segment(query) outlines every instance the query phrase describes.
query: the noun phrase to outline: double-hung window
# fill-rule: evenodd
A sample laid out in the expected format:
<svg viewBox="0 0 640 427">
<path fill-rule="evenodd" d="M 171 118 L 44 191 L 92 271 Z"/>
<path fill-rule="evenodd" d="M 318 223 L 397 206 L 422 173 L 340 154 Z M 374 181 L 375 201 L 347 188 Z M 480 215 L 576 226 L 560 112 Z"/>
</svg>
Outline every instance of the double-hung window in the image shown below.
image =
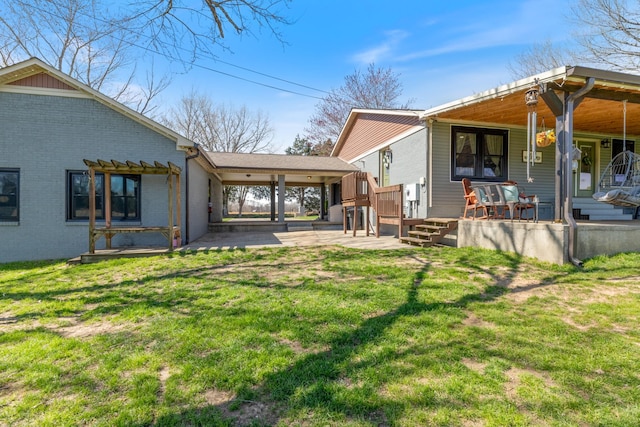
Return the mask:
<svg viewBox="0 0 640 427">
<path fill-rule="evenodd" d="M 503 181 L 507 179 L 507 164 L 508 130 L 454 126 L 452 130 L 451 165 L 451 180 L 459 180 L 466 178 L 483 181 Z"/>
<path fill-rule="evenodd" d="M 111 216 L 113 220 L 140 220 L 140 175 L 115 175 L 111 176 Z M 85 171 L 68 171 L 68 195 L 67 220 L 89 220 L 89 173 Z M 104 174 L 96 172 L 95 177 L 96 181 L 95 185 L 96 191 L 95 201 L 96 207 L 96 219 L 104 219 L 105 196 L 104 191 Z"/>
<path fill-rule="evenodd" d="M 0 168 L 0 221 L 5 222 L 15 222 L 19 221 L 19 169 L 4 169 Z"/>
</svg>

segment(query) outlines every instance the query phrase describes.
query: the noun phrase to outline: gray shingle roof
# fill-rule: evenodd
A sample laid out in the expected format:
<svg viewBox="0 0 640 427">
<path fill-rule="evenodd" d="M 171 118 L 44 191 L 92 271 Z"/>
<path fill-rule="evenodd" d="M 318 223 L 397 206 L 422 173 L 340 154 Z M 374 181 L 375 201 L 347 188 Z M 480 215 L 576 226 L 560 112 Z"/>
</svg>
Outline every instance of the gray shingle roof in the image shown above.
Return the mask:
<svg viewBox="0 0 640 427">
<path fill-rule="evenodd" d="M 350 173 L 358 170 L 358 168 L 336 157 L 314 156 L 302 156 L 278 154 L 255 154 L 215 152 L 204 152 L 214 166 L 217 170 L 241 170 L 272 171 L 277 170 L 290 172 L 299 171 L 304 174 L 311 172 L 323 172 Z"/>
</svg>

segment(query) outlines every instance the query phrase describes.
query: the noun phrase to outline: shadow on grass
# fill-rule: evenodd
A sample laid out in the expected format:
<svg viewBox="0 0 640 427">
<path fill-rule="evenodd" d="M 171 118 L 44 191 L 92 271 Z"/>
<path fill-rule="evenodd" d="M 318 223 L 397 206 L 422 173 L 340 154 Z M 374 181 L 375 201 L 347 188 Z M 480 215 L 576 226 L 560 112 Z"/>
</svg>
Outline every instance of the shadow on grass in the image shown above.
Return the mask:
<svg viewBox="0 0 640 427">
<path fill-rule="evenodd" d="M 458 311 L 467 307 L 470 303 L 479 301 L 488 302 L 506 293 L 506 287 L 491 287 L 490 291 L 467 294 L 454 301 L 426 303 L 419 300 L 419 291 L 432 266 L 427 262 L 414 276 L 403 303 L 393 310 L 365 320 L 354 330 L 337 335 L 325 351 L 306 355 L 292 365 L 267 375 L 263 382 L 256 388 L 247 388 L 238 392 L 236 401 L 214 406 L 227 416 L 234 418 L 234 412 L 229 410 L 230 406 L 236 407 L 238 414 L 243 414 L 243 408 L 249 408 L 257 402 L 270 407 L 271 411 L 262 413 L 255 419 L 256 425 L 273 425 L 287 420 L 285 412 L 307 414 L 325 413 L 329 419 L 358 421 L 380 426 L 393 425 L 401 418 L 406 408 L 405 404 L 390 397 L 370 397 L 379 391 L 372 385 L 353 386 L 348 394 L 341 385 L 353 372 L 388 364 L 390 359 L 402 357 L 400 353 L 385 355 L 385 360 L 363 359 L 357 356 L 360 350 L 377 341 L 400 319 L 451 309 Z M 470 268 L 481 269 L 471 258 L 463 261 Z M 464 408 L 461 402 L 447 401 L 439 403 Z M 519 258 L 512 258 L 509 266 L 513 269 L 518 267 Z M 169 419 L 159 419 L 156 425 L 167 425 L 171 423 Z M 401 375 L 410 375 L 411 369 L 407 367 Z M 246 420 L 242 420 L 238 425 L 247 425 Z M 447 351 L 443 348 L 436 351 Z"/>
<path fill-rule="evenodd" d="M 382 339 L 386 332 L 401 319 L 449 310 L 459 311 L 478 301 L 490 302 L 506 293 L 509 282 L 513 280 L 522 261 L 517 255 L 503 253 L 499 255 L 504 259 L 504 269 L 500 272 L 487 267 L 473 252 L 469 251 L 456 259 L 456 265 L 468 268 L 470 273 L 481 272 L 489 276 L 491 284 L 478 292 L 466 294 L 452 301 L 422 302 L 419 294 L 434 267 L 431 262 L 419 259 L 421 267 L 407 284 L 407 292 L 403 302 L 394 309 L 365 320 L 354 329 L 335 336 L 324 351 L 305 355 L 291 365 L 267 375 L 257 387 L 248 386 L 238 391 L 235 401 L 201 407 L 189 408 L 156 419 L 153 425 L 234 425 L 237 414 L 246 413 L 246 407 L 259 403 L 270 409 L 259 413 L 255 418 L 256 425 L 271 425 L 281 421 L 286 422 L 287 413 L 328 413 L 332 419 L 353 419 L 377 425 L 392 425 L 402 418 L 407 405 L 388 396 L 369 398 L 378 391 L 372 384 L 350 386 L 350 396 L 345 396 L 344 387 L 339 386 L 354 372 L 369 368 L 373 369 L 401 356 L 400 352 L 383 354 L 384 360 L 368 359 L 363 360 L 356 357 L 362 349 Z M 163 274 L 150 274 L 138 280 L 123 280 L 119 282 L 64 290 L 60 289 L 41 292 L 20 292 L 3 296 L 10 299 L 54 299 L 74 293 L 91 292 L 108 292 L 108 294 L 86 298 L 86 304 L 94 303 L 102 305 L 95 309 L 95 313 L 114 314 L 136 303 L 171 310 L 191 306 L 198 297 L 185 292 L 179 295 L 163 294 L 140 294 L 137 288 L 141 285 L 173 278 L 214 274 L 227 265 L 212 265 Z M 357 251 L 341 251 L 336 253 L 324 252 L 325 262 L 358 259 Z M 463 410 L 466 406 L 460 402 L 440 402 Z M 250 280 L 239 278 L 233 284 L 250 285 Z M 554 281 L 552 277 L 535 286 L 544 286 Z M 409 375 L 412 369 L 406 366 L 401 374 Z M 434 347 L 433 351 L 445 351 L 448 349 Z M 25 317 L 33 317 L 36 313 L 29 313 Z M 253 285 L 261 288 L 261 282 Z M 295 288 L 282 286 L 293 291 Z M 285 269 L 288 264 L 282 263 Z"/>
</svg>

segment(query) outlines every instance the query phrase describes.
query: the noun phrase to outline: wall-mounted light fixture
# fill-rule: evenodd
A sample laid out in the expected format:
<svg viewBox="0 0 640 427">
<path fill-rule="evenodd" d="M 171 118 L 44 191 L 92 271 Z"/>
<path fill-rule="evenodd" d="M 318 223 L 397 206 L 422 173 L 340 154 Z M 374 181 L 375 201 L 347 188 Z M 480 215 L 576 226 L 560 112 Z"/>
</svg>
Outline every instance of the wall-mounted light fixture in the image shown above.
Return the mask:
<svg viewBox="0 0 640 427">
<path fill-rule="evenodd" d="M 392 150 L 389 148 L 387 148 L 383 153 L 383 161 L 385 168 L 389 168 L 389 166 L 392 162 Z"/>
<path fill-rule="evenodd" d="M 601 147 L 604 148 L 611 148 L 611 141 L 609 139 L 605 139 L 601 141 Z"/>
</svg>

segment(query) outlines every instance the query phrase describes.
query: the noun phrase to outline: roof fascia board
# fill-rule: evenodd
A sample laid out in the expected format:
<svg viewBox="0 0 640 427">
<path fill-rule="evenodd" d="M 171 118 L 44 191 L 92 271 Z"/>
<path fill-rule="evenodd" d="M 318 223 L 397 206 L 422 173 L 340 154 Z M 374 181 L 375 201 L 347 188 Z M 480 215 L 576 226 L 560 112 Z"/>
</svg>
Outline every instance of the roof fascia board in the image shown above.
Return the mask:
<svg viewBox="0 0 640 427">
<path fill-rule="evenodd" d="M 597 83 L 608 82 L 614 84 L 633 86 L 637 89 L 640 85 L 640 75 L 636 75 L 618 72 L 616 71 L 603 70 L 579 66 L 574 66 L 567 70 L 567 78 L 574 77 L 585 78 L 594 77 Z"/>
<path fill-rule="evenodd" d="M 533 76 L 491 89 L 490 90 L 463 98 L 423 111 L 419 118 L 424 119 L 436 116 L 439 114 L 485 101 L 485 100 L 499 98 L 519 92 L 537 83 L 542 82 L 556 81 L 567 77 L 567 71 L 568 67 L 561 67 Z"/>
<path fill-rule="evenodd" d="M 75 91 L 64 89 L 42 88 L 21 86 L 9 85 L 0 86 L 0 92 L 11 93 L 17 93 L 35 95 L 57 96 L 59 97 L 78 98 L 91 99 L 92 97 L 86 93 L 79 91 Z"/>
</svg>

